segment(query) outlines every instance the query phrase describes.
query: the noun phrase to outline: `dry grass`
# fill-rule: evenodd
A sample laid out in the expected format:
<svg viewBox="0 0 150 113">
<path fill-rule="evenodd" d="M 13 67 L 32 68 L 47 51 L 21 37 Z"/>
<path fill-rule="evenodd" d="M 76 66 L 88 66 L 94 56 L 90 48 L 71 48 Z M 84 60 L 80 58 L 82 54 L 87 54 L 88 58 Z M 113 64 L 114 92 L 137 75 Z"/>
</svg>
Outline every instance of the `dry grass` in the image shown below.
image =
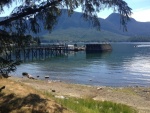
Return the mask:
<svg viewBox="0 0 150 113">
<path fill-rule="evenodd" d="M 0 87 L 5 86 L 5 90 L 4 88 L 0 93 L 0 113 L 68 113 L 72 112 L 70 111 L 58 104 L 53 100 L 52 99 L 45 96 L 43 94 L 36 90 L 32 88 L 21 83 L 6 79 L 0 79 Z"/>
</svg>

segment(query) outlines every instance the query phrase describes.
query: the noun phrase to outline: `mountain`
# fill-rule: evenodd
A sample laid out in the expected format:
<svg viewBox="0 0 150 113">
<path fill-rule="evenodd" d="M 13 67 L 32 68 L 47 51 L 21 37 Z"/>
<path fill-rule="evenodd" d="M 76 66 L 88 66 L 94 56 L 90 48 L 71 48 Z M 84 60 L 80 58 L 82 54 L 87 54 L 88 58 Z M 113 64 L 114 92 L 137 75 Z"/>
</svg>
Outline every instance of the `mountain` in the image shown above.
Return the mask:
<svg viewBox="0 0 150 113">
<path fill-rule="evenodd" d="M 82 17 L 82 13 L 77 12 L 73 13 L 71 17 L 68 17 L 67 13 L 64 10 L 64 13 L 58 18 L 58 22 L 53 31 L 49 34 L 50 33 L 44 33 L 42 36 L 45 38 L 43 39 L 54 40 L 76 40 L 95 41 L 93 40 L 102 41 L 124 41 L 131 37 L 136 36 L 143 36 L 145 37 L 150 36 L 150 33 L 148 28 L 150 28 L 150 22 L 139 22 L 132 18 L 129 19 L 131 20 L 127 23 L 127 27 L 128 31 L 123 31 L 123 28 L 120 23 L 120 15 L 116 13 L 113 13 L 110 15 L 105 19 L 99 18 L 99 20 L 101 24 L 101 29 L 102 30 L 98 31 L 92 27 L 92 26 L 89 22 L 85 21 L 84 20 Z"/>
<path fill-rule="evenodd" d="M 90 22 L 86 21 L 82 18 L 82 13 L 76 12 L 75 12 L 69 17 L 68 18 L 68 14 L 66 10 L 63 10 L 62 16 L 58 17 L 58 22 L 54 27 L 53 31 L 50 33 L 46 30 L 43 29 L 43 27 L 41 27 L 42 31 L 38 34 L 33 36 L 38 36 L 42 37 L 43 40 L 57 40 L 84 41 L 125 41 L 129 39 L 131 37 L 139 36 L 142 37 L 150 37 L 150 33 L 149 30 L 150 26 L 150 22 L 139 22 L 132 18 L 129 19 L 131 20 L 127 23 L 127 27 L 128 31 L 123 31 L 123 28 L 120 23 L 120 15 L 116 13 L 113 13 L 106 18 L 107 19 L 99 18 L 99 20 L 101 25 L 101 29 L 102 30 L 98 31 L 94 28 L 92 26 Z M 1 17 L 0 19 L 1 21 Z"/>
<path fill-rule="evenodd" d="M 150 28 L 150 22 L 139 22 L 132 18 L 129 19 L 131 20 L 127 23 L 127 27 L 128 31 L 126 32 L 122 32 L 124 31 L 118 30 L 120 31 L 115 33 L 117 33 L 130 36 L 150 36 L 150 33 L 148 28 Z M 115 28 L 115 29 L 120 27 L 120 23 L 118 22 L 120 22 L 119 17 L 120 19 L 119 15 L 120 14 L 114 13 L 110 15 L 104 20 L 111 23 Z M 107 28 L 105 27 L 102 29 L 108 30 L 108 27 L 110 27 L 108 24 Z"/>
</svg>

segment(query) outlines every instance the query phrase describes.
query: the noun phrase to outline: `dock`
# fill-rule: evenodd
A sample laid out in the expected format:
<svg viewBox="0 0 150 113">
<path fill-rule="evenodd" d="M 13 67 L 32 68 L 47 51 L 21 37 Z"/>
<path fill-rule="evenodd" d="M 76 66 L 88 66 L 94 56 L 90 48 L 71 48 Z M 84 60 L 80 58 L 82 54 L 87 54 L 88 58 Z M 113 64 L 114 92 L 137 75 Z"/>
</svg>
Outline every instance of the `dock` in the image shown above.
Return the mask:
<svg viewBox="0 0 150 113">
<path fill-rule="evenodd" d="M 21 47 L 9 47 L 9 51 L 8 49 L 7 52 L 4 56 L 5 56 L 5 59 L 10 60 L 23 61 L 27 61 L 40 60 L 45 59 L 51 57 L 60 56 L 65 54 L 68 53 L 68 47 L 64 45 L 47 45 L 45 46 L 37 46 Z"/>
<path fill-rule="evenodd" d="M 69 51 L 86 51 L 86 53 L 98 53 L 106 51 L 111 51 L 112 49 L 111 45 L 109 44 L 86 44 L 86 46 L 79 47 L 70 45 L 69 46 L 67 45 L 52 45 L 36 46 L 20 47 L 15 46 L 11 47 L 7 47 L 5 48 L 9 48 L 4 56 L 6 60 L 10 60 L 23 61 L 27 61 L 42 60 L 48 58 L 64 55 L 68 54 Z"/>
</svg>

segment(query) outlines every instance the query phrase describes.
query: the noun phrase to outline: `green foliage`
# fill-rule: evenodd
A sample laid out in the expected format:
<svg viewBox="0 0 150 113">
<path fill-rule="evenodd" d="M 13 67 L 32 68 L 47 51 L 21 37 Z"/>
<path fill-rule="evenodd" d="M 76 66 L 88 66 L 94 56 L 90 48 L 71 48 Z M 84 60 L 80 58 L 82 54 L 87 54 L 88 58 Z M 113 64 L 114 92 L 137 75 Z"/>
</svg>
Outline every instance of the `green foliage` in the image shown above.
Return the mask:
<svg viewBox="0 0 150 113">
<path fill-rule="evenodd" d="M 0 50 L 2 51 L 3 46 L 6 50 L 7 47 L 7 50 L 10 46 L 10 44 L 16 45 L 20 47 L 28 46 L 29 45 L 35 43 L 39 45 L 41 43 L 39 37 L 33 37 L 30 35 L 25 35 L 21 34 L 23 35 L 18 35 L 15 33 L 11 34 L 11 35 L 6 32 L 2 31 L 4 32 L 0 31 Z"/>
<path fill-rule="evenodd" d="M 32 44 L 33 37 L 29 35 L 25 36 L 23 35 L 19 36 L 15 34 L 10 35 L 6 32 L 2 31 L 0 31 L 0 74 L 4 77 L 8 77 L 8 75 L 9 73 L 14 71 L 16 70 L 16 66 L 20 64 L 22 62 L 20 61 L 13 61 L 13 60 L 8 58 L 7 60 L 6 56 L 9 56 L 9 52 L 13 50 L 11 49 L 14 48 L 13 46 L 17 47 L 16 46 L 17 43 L 17 46 L 21 47 L 29 45 L 31 42 Z M 40 44 L 40 42 L 39 38 L 35 38 L 37 39 L 33 42 L 37 42 L 35 43 Z"/>
</svg>

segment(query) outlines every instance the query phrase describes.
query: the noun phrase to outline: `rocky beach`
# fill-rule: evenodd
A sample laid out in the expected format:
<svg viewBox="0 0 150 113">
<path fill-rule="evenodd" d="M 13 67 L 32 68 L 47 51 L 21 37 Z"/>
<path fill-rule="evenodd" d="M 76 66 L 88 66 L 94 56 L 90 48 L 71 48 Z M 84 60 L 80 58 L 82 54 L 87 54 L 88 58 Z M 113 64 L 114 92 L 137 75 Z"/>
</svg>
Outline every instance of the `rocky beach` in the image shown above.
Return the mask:
<svg viewBox="0 0 150 113">
<path fill-rule="evenodd" d="M 62 81 L 44 80 L 43 81 L 41 80 L 29 79 L 25 77 L 21 78 L 11 77 L 9 79 L 10 81 L 14 81 L 16 83 L 20 83 L 24 86 L 30 87 L 37 90 L 37 91 L 48 92 L 49 92 L 57 98 L 64 98 L 71 97 L 86 98 L 90 98 L 95 100 L 104 101 L 112 101 L 112 102 L 125 104 L 134 108 L 140 113 L 149 113 L 150 111 L 150 88 L 148 87 L 141 87 L 137 86 L 131 87 L 112 87 L 98 86 L 94 86 L 75 84 L 67 83 Z M 16 89 L 16 91 L 20 91 L 24 89 L 20 88 L 22 89 L 18 88 L 20 89 Z M 7 85 L 11 85 L 7 83 L 6 88 L 7 86 Z M 71 112 L 70 110 L 69 112 Z"/>
</svg>

